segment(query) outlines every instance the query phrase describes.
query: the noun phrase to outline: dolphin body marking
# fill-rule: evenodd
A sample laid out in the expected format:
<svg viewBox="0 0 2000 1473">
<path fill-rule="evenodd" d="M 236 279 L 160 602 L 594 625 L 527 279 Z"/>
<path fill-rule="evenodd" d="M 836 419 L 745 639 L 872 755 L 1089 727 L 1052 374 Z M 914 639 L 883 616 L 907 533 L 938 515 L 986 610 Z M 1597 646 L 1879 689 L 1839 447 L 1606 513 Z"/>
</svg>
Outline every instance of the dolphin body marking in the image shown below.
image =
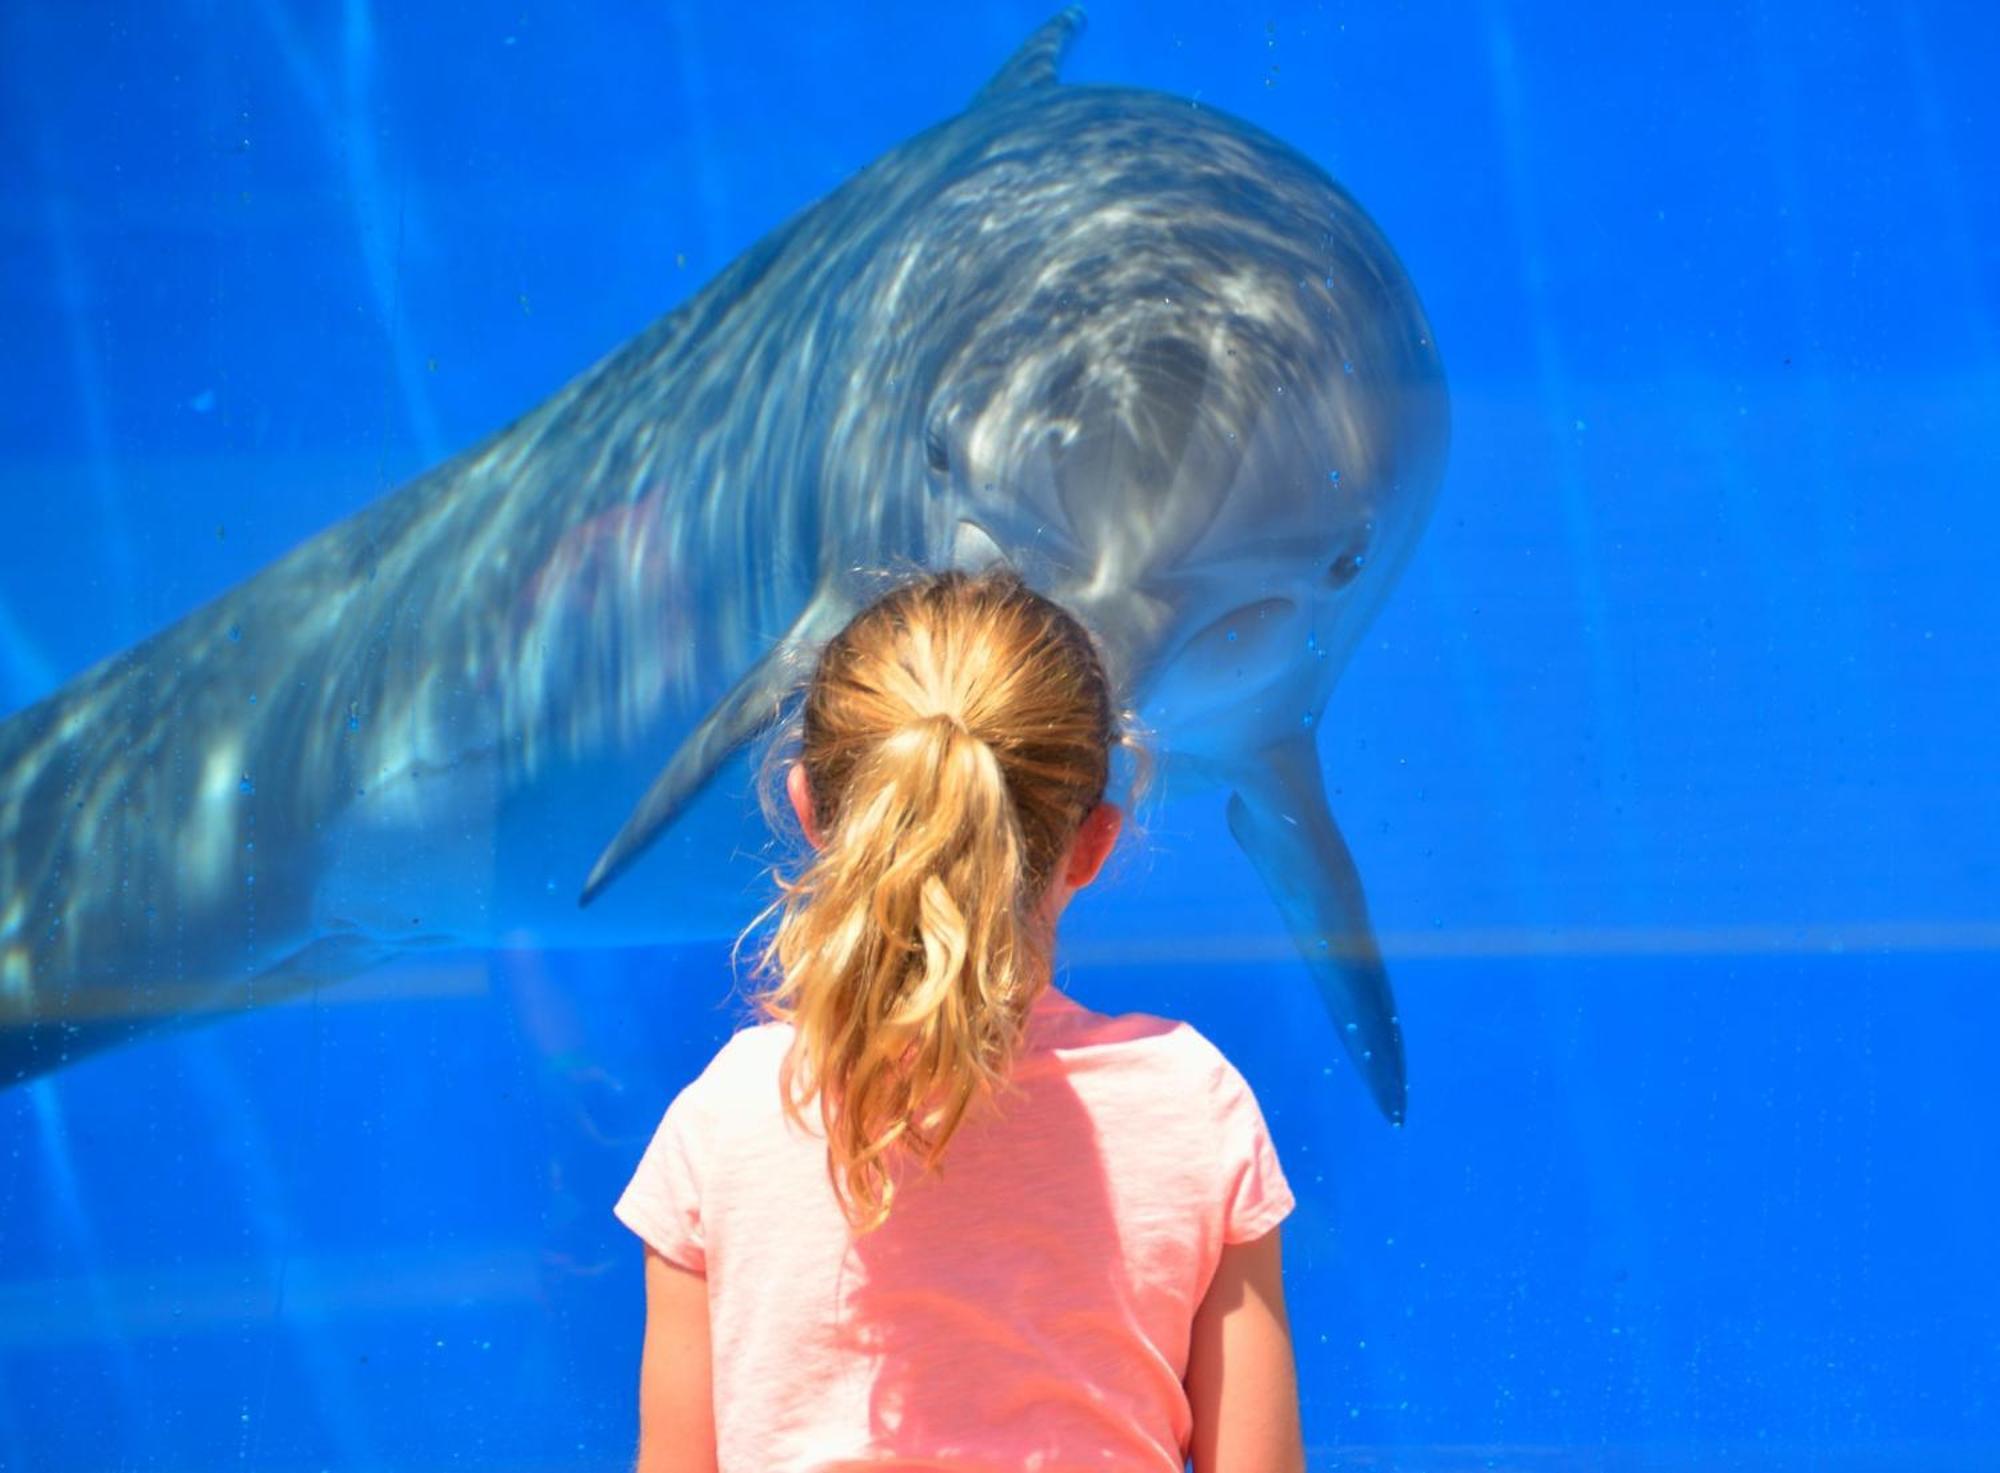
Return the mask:
<svg viewBox="0 0 2000 1473">
<path fill-rule="evenodd" d="M 1058 83 L 1057 66 L 1082 17 L 1072 9 L 1041 28 L 963 113 L 904 143 L 751 247 L 695 296 L 510 426 L 303 544 L 249 580 L 0 725 L 0 1086 L 170 1022 L 258 1005 L 428 944 L 490 944 L 518 925 L 547 940 L 645 940 L 658 910 L 613 886 L 745 740 L 771 719 L 800 659 L 857 607 L 859 567 L 973 565 L 1003 557 L 1089 620 L 1175 770 L 1227 789 L 1230 828 L 1273 894 L 1348 1054 L 1389 1120 L 1405 1112 L 1403 1042 L 1355 867 L 1327 806 L 1313 736 L 1339 671 L 1415 545 L 1441 476 L 1449 425 L 1442 371 L 1422 309 L 1392 250 L 1358 206 L 1312 163 L 1248 125 L 1159 93 Z M 530 831 L 537 865 L 495 864 L 495 843 Z"/>
</svg>

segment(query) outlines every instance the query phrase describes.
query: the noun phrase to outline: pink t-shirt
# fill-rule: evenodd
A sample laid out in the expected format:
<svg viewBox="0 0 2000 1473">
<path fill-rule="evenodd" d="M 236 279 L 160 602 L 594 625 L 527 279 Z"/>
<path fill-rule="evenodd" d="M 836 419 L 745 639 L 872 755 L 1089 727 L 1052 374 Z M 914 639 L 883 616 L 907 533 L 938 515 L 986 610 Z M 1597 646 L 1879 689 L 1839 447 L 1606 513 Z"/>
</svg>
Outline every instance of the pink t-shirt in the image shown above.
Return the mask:
<svg viewBox="0 0 2000 1473">
<path fill-rule="evenodd" d="M 1295 1205 L 1254 1096 L 1243 1076 L 1191 1024 L 1140 1014 L 1101 1016 L 1051 986 L 1036 1000 L 1013 1070 L 1021 1092 L 1001 1095 L 995 1114 L 969 1113 L 930 1179 L 903 1162 L 889 1222 L 855 1242 L 832 1194 L 814 1100 L 803 1133 L 782 1114 L 777 1072 L 793 1035 L 789 1024 L 766 1023 L 737 1032 L 672 1103 L 614 1212 L 667 1259 L 708 1275 L 715 1415 L 720 1473 L 825 1473 L 846 1469 L 1059 1470 L 1183 1470 L 1192 1419 L 1184 1387 L 1192 1319 L 1217 1269 L 1221 1247 L 1265 1234 Z"/>
</svg>

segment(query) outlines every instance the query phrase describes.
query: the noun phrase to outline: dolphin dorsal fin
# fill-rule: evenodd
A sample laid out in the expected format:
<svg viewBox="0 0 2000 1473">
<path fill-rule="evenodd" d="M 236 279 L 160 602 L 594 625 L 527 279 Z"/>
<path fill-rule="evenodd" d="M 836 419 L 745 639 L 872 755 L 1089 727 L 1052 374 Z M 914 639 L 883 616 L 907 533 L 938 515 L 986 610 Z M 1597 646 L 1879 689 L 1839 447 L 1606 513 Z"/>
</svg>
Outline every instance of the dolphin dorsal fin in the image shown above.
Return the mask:
<svg viewBox="0 0 2000 1473">
<path fill-rule="evenodd" d="M 1059 80 L 1059 70 L 1070 44 L 1086 22 L 1081 5 L 1072 5 L 1037 29 L 973 100 L 975 107 L 1013 93 L 1056 85 Z"/>
</svg>

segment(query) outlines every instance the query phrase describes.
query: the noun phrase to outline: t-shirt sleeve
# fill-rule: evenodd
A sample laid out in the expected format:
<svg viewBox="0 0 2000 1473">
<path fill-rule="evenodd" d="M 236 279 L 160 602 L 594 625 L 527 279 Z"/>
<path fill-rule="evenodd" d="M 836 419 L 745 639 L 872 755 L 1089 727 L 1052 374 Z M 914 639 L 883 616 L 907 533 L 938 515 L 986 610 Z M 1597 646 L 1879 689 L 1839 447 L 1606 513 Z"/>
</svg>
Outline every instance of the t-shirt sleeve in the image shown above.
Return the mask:
<svg viewBox="0 0 2000 1473">
<path fill-rule="evenodd" d="M 1263 1235 L 1289 1215 L 1296 1202 L 1280 1164 L 1259 1103 L 1246 1078 L 1218 1051 L 1213 1085 L 1221 1134 L 1223 1240 L 1227 1245 L 1248 1242 Z"/>
<path fill-rule="evenodd" d="M 698 1089 L 702 1082 L 699 1078 L 681 1090 L 664 1115 L 625 1190 L 612 1209 L 619 1220 L 670 1261 L 695 1272 L 706 1272 L 706 1249 L 701 1204 L 700 1144 L 704 1138 Z"/>
</svg>

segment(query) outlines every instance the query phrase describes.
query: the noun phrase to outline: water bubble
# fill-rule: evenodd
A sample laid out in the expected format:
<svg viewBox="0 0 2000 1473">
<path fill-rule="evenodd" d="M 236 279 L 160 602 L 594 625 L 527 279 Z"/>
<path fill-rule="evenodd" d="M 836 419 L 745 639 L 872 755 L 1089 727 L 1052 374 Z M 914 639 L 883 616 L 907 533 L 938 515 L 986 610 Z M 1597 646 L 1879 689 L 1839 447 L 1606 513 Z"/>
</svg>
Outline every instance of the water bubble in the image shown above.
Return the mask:
<svg viewBox="0 0 2000 1473">
<path fill-rule="evenodd" d="M 254 784 L 249 774 L 243 773 L 239 785 L 239 792 L 245 795 L 251 795 L 255 792 Z"/>
<path fill-rule="evenodd" d="M 1345 1032 L 1349 1035 L 1358 1035 L 1358 1022 L 1350 1021 L 1343 1025 Z"/>
</svg>

